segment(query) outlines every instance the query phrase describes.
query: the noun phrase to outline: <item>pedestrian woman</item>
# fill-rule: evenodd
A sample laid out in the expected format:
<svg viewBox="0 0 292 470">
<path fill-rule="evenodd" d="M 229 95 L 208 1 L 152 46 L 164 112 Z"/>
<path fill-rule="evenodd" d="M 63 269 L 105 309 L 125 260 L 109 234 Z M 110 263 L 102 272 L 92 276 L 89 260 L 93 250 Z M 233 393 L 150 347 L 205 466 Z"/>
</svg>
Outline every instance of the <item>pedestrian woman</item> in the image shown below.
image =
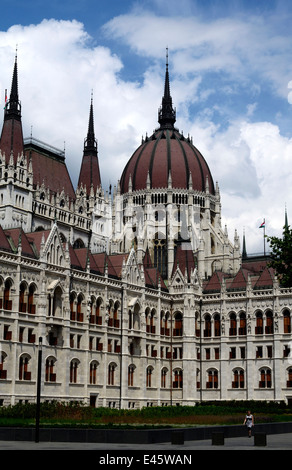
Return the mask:
<svg viewBox="0 0 292 470">
<path fill-rule="evenodd" d="M 247 426 L 248 432 L 248 437 L 251 437 L 251 429 L 254 425 L 254 418 L 250 411 L 247 411 L 247 413 L 245 417 L 244 422 L 243 424 Z"/>
</svg>

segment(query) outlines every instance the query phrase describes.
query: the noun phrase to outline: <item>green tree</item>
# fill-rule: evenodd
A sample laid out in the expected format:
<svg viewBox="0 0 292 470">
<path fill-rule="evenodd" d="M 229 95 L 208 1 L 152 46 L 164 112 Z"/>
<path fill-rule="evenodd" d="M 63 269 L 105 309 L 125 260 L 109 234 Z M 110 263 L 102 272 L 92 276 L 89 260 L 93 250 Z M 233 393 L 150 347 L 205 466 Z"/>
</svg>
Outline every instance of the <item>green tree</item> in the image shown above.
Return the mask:
<svg viewBox="0 0 292 470">
<path fill-rule="evenodd" d="M 292 287 L 292 230 L 288 224 L 285 224 L 283 231 L 283 237 L 279 238 L 274 236 L 270 237 L 267 237 L 271 248 L 271 260 L 268 265 L 276 270 L 280 283 L 284 287 Z"/>
</svg>

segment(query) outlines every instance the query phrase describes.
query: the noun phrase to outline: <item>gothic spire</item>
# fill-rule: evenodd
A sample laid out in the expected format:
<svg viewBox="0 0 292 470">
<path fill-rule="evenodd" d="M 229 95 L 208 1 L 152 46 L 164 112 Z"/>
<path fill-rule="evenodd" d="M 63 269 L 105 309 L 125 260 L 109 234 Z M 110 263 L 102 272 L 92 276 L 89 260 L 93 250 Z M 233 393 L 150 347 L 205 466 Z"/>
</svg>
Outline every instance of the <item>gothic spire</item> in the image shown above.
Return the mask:
<svg viewBox="0 0 292 470">
<path fill-rule="evenodd" d="M 166 69 L 165 78 L 164 91 L 164 95 L 162 99 L 162 104 L 159 110 L 158 115 L 158 120 L 161 129 L 172 129 L 176 120 L 176 114 L 175 110 L 172 105 L 172 98 L 170 94 L 170 86 L 168 66 L 168 49 L 167 47 L 166 58 Z"/>
<path fill-rule="evenodd" d="M 21 118 L 21 105 L 19 100 L 18 91 L 18 78 L 17 59 L 17 55 L 16 53 L 15 58 L 14 68 L 13 72 L 11 89 L 10 96 L 5 108 L 5 119 L 12 119 L 12 118 L 20 120 Z"/>
<path fill-rule="evenodd" d="M 99 186 L 101 188 L 101 182 L 99 165 L 98 158 L 97 141 L 95 137 L 94 127 L 93 104 L 93 98 L 91 95 L 91 100 L 89 116 L 88 130 L 86 139 L 84 141 L 84 146 L 83 157 L 80 170 L 78 185 L 79 188 L 81 185 L 86 186 L 88 196 L 93 188 L 94 194 Z"/>
<path fill-rule="evenodd" d="M 91 95 L 91 101 L 89 117 L 89 121 L 88 128 L 87 137 L 84 142 L 84 152 L 87 153 L 93 153 L 97 154 L 97 140 L 95 139 L 94 126 L 93 105 L 93 98 Z"/>
</svg>

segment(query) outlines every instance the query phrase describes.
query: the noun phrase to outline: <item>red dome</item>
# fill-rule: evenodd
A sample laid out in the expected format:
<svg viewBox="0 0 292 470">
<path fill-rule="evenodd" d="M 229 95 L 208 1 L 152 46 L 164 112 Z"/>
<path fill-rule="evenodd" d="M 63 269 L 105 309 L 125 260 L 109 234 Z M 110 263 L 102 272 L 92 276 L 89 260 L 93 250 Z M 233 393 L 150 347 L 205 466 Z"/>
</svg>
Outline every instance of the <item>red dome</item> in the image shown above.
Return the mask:
<svg viewBox="0 0 292 470">
<path fill-rule="evenodd" d="M 212 176 L 208 166 L 204 158 L 195 146 L 193 146 L 189 138 L 185 138 L 179 131 L 174 128 L 171 129 L 161 128 L 154 132 L 152 136 L 146 139 L 134 153 L 127 164 L 123 172 L 120 183 L 121 193 L 127 193 L 129 189 L 129 179 L 131 175 L 132 189 L 134 191 L 146 189 L 147 177 L 149 172 L 150 188 L 167 188 L 170 173 L 172 181 L 172 188 L 189 189 L 190 172 L 191 173 L 193 189 L 199 191 L 205 191 L 206 181 L 206 177 L 208 177 L 209 187 L 209 192 L 213 194 L 215 193 L 214 185 Z"/>
</svg>

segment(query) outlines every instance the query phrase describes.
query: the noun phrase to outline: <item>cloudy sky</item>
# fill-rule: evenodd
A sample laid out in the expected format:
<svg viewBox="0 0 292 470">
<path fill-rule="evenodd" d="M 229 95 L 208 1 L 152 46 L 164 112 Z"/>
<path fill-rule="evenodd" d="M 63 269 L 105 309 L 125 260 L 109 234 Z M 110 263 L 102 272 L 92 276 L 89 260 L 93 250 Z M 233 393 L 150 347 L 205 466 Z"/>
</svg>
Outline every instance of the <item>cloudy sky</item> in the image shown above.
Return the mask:
<svg viewBox="0 0 292 470">
<path fill-rule="evenodd" d="M 90 100 L 93 92 L 95 125 L 103 187 L 115 186 L 126 163 L 145 135 L 150 135 L 157 126 L 157 114 L 163 92 L 165 68 L 165 50 L 169 47 L 169 65 L 173 103 L 177 112 L 176 126 L 186 135 L 192 136 L 194 145 L 202 152 L 220 189 L 222 206 L 222 226 L 226 224 L 231 241 L 236 228 L 240 237 L 245 233 L 248 253 L 263 252 L 263 230 L 258 227 L 265 218 L 267 234 L 281 236 L 286 206 L 289 222 L 292 217 L 292 39 L 291 31 L 292 9 L 289 1 L 283 0 L 125 0 L 54 0 L 47 2 L 40 0 L 1 0 L 0 31 L 0 107 L 4 101 L 5 88 L 9 93 L 16 48 L 18 58 L 19 86 L 24 134 L 41 140 L 66 151 L 66 160 L 73 184 L 76 185 L 88 123 Z"/>
</svg>

